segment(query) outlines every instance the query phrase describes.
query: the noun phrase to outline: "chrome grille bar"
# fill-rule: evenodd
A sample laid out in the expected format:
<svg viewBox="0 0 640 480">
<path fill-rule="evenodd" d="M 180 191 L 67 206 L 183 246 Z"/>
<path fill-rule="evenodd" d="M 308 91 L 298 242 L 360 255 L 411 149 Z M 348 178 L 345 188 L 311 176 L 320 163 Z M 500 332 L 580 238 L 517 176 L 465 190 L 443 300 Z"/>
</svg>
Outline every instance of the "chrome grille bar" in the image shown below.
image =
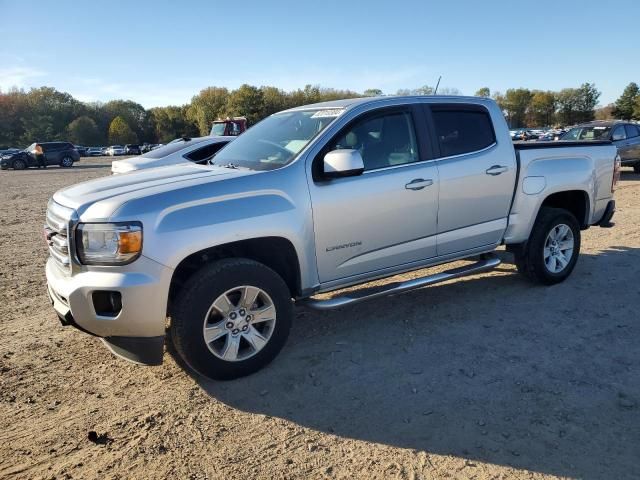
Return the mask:
<svg viewBox="0 0 640 480">
<path fill-rule="evenodd" d="M 69 245 L 70 243 L 68 238 L 70 221 L 74 212 L 73 210 L 62 206 L 50 199 L 46 215 L 45 233 L 49 249 L 50 256 L 63 271 L 71 273 L 71 262 Z"/>
</svg>

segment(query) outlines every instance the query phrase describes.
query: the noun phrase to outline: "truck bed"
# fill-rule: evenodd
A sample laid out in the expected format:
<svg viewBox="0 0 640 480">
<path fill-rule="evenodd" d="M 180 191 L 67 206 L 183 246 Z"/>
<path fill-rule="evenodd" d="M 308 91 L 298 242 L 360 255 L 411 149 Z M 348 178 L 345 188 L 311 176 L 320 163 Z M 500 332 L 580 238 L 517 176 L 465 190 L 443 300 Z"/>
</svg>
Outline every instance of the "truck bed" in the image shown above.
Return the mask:
<svg viewBox="0 0 640 480">
<path fill-rule="evenodd" d="M 611 145 L 612 143 L 606 140 L 600 141 L 563 141 L 537 141 L 529 142 L 519 141 L 513 142 L 514 148 L 517 150 L 531 150 L 549 148 L 576 147 L 582 147 Z"/>
</svg>

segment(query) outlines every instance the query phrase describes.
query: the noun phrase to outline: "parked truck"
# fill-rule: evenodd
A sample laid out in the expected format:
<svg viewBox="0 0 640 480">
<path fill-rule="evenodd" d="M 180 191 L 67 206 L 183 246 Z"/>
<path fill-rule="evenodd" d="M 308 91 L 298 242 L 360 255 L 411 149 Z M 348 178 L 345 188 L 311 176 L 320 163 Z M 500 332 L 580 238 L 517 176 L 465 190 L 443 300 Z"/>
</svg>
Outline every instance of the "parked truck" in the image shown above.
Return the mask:
<svg viewBox="0 0 640 480">
<path fill-rule="evenodd" d="M 616 208 L 613 195 L 621 162 L 610 142 L 540 142 L 514 145 L 499 106 L 488 98 L 418 96 L 363 98 L 304 106 L 277 113 L 263 120 L 218 153 L 210 165 L 188 164 L 93 180 L 57 191 L 48 204 L 45 232 L 50 252 L 46 273 L 51 301 L 62 322 L 101 338 L 114 353 L 138 364 L 161 364 L 167 323 L 176 352 L 195 370 L 213 379 L 231 379 L 255 372 L 277 356 L 288 336 L 296 303 L 319 309 L 333 309 L 492 269 L 501 262 L 492 252 L 503 244 L 514 256 L 518 271 L 534 282 L 550 285 L 566 280 L 578 260 L 582 231 L 594 225 L 608 226 Z M 471 260 L 463 266 L 413 279 L 320 299 L 316 295 L 390 276 L 463 259 Z M 348 321 L 359 320 L 352 309 Z"/>
<path fill-rule="evenodd" d="M 247 119 L 244 117 L 234 117 L 232 118 L 228 117 L 225 119 L 220 119 L 213 122 L 210 134 L 212 136 L 238 136 L 247 130 Z"/>
</svg>

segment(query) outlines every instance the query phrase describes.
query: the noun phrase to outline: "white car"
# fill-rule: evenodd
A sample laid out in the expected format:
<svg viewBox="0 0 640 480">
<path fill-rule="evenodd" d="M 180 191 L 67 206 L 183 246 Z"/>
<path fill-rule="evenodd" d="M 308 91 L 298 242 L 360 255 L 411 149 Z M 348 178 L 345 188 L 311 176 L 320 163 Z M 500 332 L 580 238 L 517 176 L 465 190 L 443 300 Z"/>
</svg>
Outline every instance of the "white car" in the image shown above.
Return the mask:
<svg viewBox="0 0 640 480">
<path fill-rule="evenodd" d="M 123 155 L 125 154 L 125 150 L 124 146 L 118 145 L 114 145 L 109 147 L 106 149 L 106 155 L 113 156 Z"/>
<path fill-rule="evenodd" d="M 139 156 L 112 162 L 112 174 L 118 174 L 127 173 L 143 169 L 172 165 L 188 162 L 203 164 L 213 157 L 218 151 L 228 143 L 236 138 L 232 136 L 206 136 L 208 137 L 184 138 L 175 140 L 168 144 Z"/>
</svg>

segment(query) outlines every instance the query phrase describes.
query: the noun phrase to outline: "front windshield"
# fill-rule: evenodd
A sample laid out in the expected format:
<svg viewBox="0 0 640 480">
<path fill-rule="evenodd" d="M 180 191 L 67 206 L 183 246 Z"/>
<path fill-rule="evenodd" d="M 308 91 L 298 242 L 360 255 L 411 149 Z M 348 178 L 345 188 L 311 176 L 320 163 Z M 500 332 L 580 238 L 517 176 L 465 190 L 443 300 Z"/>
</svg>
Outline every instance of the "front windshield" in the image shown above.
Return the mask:
<svg viewBox="0 0 640 480">
<path fill-rule="evenodd" d="M 561 140 L 573 140 L 590 141 L 607 140 L 612 127 L 606 126 L 589 126 L 587 127 L 576 127 L 569 130 L 566 134 L 562 136 Z"/>
<path fill-rule="evenodd" d="M 223 136 L 225 132 L 226 123 L 214 123 L 211 130 L 210 135 L 213 136 Z"/>
<path fill-rule="evenodd" d="M 254 170 L 272 170 L 289 164 L 301 150 L 305 148 L 314 137 L 323 130 L 337 117 L 342 113 L 345 109 L 315 109 L 313 110 L 293 111 L 275 114 L 258 123 L 230 143 L 215 156 L 211 163 L 215 165 L 248 168 Z"/>
</svg>

